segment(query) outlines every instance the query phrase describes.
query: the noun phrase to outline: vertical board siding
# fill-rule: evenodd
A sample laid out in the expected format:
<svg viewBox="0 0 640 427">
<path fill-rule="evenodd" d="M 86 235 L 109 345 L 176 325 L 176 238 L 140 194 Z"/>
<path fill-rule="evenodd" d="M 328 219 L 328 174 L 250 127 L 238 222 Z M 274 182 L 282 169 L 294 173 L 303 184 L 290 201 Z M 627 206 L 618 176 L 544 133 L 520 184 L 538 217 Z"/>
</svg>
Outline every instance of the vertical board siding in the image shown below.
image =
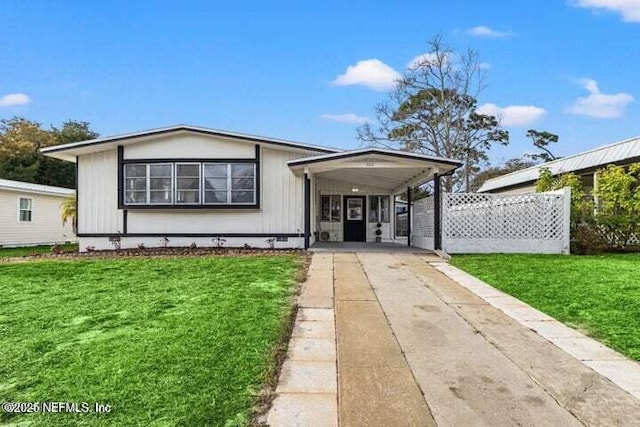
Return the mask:
<svg viewBox="0 0 640 427">
<path fill-rule="evenodd" d="M 79 156 L 78 161 L 78 233 L 117 233 L 123 231 L 122 212 L 117 209 L 117 182 L 118 178 L 117 167 L 117 151 L 112 150 Z"/>
<path fill-rule="evenodd" d="M 61 205 L 66 196 L 45 195 L 15 191 L 0 190 L 0 246 L 14 246 L 59 243 L 76 240 L 70 221 L 63 227 L 61 217 Z M 28 198 L 32 200 L 32 222 L 18 222 L 18 198 Z"/>
<path fill-rule="evenodd" d="M 163 210 L 130 208 L 128 212 L 127 231 L 131 233 L 156 233 L 160 235 L 170 233 L 273 233 L 302 234 L 304 205 L 303 192 L 303 178 L 295 176 L 287 166 L 287 161 L 310 155 L 306 152 L 293 152 L 267 148 L 263 146 L 261 150 L 261 165 L 260 169 L 261 183 L 261 209 L 223 209 Z M 116 150 L 80 156 L 78 169 L 80 190 L 79 195 L 79 229 L 81 234 L 123 233 L 122 211 L 117 209 L 117 155 Z M 202 153 L 188 152 L 181 148 L 178 155 L 175 151 L 166 154 L 174 158 L 185 157 L 198 158 Z M 246 145 L 251 149 L 251 159 L 255 154 L 255 144 L 236 143 L 243 151 Z M 131 153 L 132 146 L 124 146 L 124 158 L 129 159 L 133 157 Z M 149 157 L 162 158 L 157 152 L 147 152 Z"/>
</svg>

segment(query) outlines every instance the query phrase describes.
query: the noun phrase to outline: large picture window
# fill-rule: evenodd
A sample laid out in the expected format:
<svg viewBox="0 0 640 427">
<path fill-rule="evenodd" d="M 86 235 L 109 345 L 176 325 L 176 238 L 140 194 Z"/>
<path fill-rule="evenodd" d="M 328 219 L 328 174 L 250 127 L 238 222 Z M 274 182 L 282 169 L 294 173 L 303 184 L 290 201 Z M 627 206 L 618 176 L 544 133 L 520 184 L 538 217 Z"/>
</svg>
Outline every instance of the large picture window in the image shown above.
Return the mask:
<svg viewBox="0 0 640 427">
<path fill-rule="evenodd" d="M 372 223 L 390 223 L 390 196 L 386 195 L 381 195 L 379 196 L 369 196 L 369 222 Z"/>
<path fill-rule="evenodd" d="M 123 166 L 124 189 L 123 194 L 123 201 L 126 206 L 154 206 L 227 205 L 242 205 L 251 206 L 256 205 L 257 199 L 256 193 L 257 189 L 256 164 L 252 162 L 235 163 L 227 162 L 169 162 L 165 163 L 128 163 Z"/>
<path fill-rule="evenodd" d="M 326 222 L 341 222 L 341 195 L 322 195 L 321 198 L 321 221 Z"/>
</svg>

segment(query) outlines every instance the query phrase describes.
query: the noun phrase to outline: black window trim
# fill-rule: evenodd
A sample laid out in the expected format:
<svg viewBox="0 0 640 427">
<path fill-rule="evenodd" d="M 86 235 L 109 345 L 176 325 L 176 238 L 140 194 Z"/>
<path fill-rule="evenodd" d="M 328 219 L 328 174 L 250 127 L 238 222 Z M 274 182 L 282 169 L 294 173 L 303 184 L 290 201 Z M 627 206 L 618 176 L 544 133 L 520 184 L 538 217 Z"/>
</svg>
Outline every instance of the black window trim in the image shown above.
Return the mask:
<svg viewBox="0 0 640 427">
<path fill-rule="evenodd" d="M 185 209 L 210 210 L 240 210 L 247 209 L 256 210 L 261 208 L 261 171 L 260 167 L 261 151 L 260 144 L 255 144 L 255 158 L 146 158 L 124 159 L 124 146 L 118 146 L 118 209 L 125 210 L 181 210 Z M 127 164 L 151 164 L 154 163 L 173 163 L 174 179 L 175 181 L 175 165 L 178 163 L 200 163 L 201 171 L 201 181 L 203 177 L 203 165 L 207 163 L 247 163 L 255 165 L 254 190 L 255 195 L 254 199 L 254 203 L 236 204 L 231 203 L 223 204 L 207 204 L 203 203 L 203 186 L 201 182 L 201 203 L 197 204 L 176 204 L 175 195 L 171 204 L 126 204 L 124 201 L 125 187 L 124 174 L 124 166 Z"/>
</svg>

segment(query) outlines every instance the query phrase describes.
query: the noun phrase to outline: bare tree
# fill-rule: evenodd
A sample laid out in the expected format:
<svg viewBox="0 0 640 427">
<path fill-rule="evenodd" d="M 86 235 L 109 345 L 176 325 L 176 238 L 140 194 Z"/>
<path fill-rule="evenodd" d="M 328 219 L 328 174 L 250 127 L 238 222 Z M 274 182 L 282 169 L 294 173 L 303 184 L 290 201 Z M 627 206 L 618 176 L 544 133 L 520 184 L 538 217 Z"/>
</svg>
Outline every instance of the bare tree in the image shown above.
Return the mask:
<svg viewBox="0 0 640 427">
<path fill-rule="evenodd" d="M 495 142 L 507 146 L 509 139 L 508 132 L 500 128 L 498 121 L 494 116 L 481 114 L 476 111 L 478 94 L 485 88 L 486 75 L 475 51 L 469 50 L 463 53 L 454 51 L 443 43 L 441 36 L 437 36 L 429 43 L 430 51 L 417 59 L 399 81 L 387 100 L 375 105 L 377 124 L 366 123 L 358 129 L 358 138 L 369 145 L 379 146 L 441 157 L 453 158 L 464 162 L 463 168 L 452 177 L 448 177 L 444 182 L 444 190 L 449 191 L 462 188 L 468 191 L 474 174 L 480 170 L 479 166 L 487 162 L 487 152 Z"/>
</svg>

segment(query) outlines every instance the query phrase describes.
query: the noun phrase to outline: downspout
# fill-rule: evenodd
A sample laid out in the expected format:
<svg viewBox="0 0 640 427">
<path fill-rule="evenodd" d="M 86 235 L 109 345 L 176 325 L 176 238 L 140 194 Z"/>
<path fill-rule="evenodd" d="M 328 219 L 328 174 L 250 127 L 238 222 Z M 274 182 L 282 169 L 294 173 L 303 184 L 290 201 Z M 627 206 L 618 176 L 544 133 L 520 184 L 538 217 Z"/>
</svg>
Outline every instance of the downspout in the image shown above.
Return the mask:
<svg viewBox="0 0 640 427">
<path fill-rule="evenodd" d="M 409 187 L 407 187 L 407 246 L 411 248 L 411 233 L 412 229 L 411 224 L 412 194 L 412 189 L 409 185 Z"/>
<path fill-rule="evenodd" d="M 441 177 L 438 173 L 434 173 L 434 250 L 442 250 L 442 241 L 441 218 L 441 194 L 440 181 Z"/>
<path fill-rule="evenodd" d="M 310 245 L 310 237 L 311 211 L 310 207 L 311 197 L 311 182 L 308 173 L 305 173 L 304 176 L 304 249 L 307 250 Z"/>
</svg>

